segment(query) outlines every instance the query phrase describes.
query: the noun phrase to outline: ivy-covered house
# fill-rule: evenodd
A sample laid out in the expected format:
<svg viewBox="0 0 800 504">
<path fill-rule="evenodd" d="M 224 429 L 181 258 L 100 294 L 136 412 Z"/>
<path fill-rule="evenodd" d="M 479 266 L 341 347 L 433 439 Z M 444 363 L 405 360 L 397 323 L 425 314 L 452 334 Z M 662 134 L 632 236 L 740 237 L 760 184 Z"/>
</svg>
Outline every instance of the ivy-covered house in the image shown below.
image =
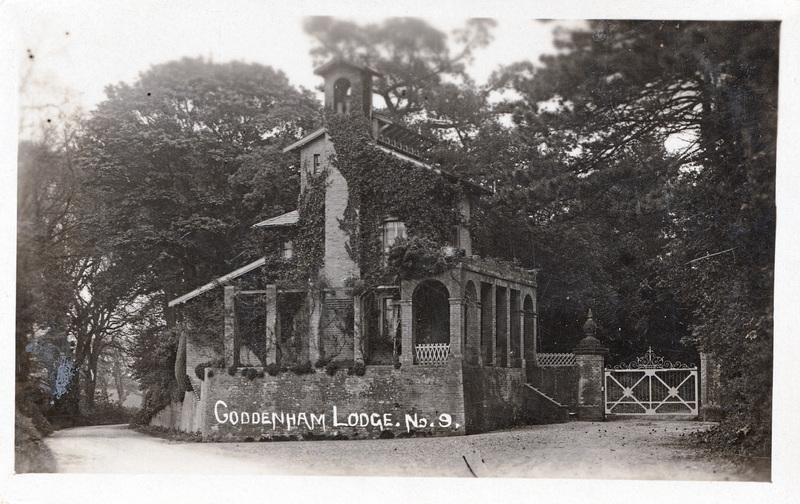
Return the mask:
<svg viewBox="0 0 800 504">
<path fill-rule="evenodd" d="M 211 291 L 224 291 L 224 322 L 220 331 L 184 326 L 175 373 L 191 384 L 182 405 L 172 405 L 170 423 L 185 430 L 202 431 L 204 439 L 267 439 L 287 436 L 376 437 L 419 434 L 446 435 L 485 431 L 528 421 L 536 416 L 537 399 L 529 397 L 526 372 L 536 361 L 536 281 L 534 272 L 472 254 L 472 205 L 490 191 L 427 164 L 423 155 L 434 141 L 372 111 L 373 70 L 337 59 L 315 70 L 324 80 L 326 125 L 284 149 L 298 156 L 301 179 L 297 210 L 253 224 L 254 232 L 264 234 L 265 257 L 169 302 L 175 310 L 191 310 L 196 299 Z"/>
</svg>

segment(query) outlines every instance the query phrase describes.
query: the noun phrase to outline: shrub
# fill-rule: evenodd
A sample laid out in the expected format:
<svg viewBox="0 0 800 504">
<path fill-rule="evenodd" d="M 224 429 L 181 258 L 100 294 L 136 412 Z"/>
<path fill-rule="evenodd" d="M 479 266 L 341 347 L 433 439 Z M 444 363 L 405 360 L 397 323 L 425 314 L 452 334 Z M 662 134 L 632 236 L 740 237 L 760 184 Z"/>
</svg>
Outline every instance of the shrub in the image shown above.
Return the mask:
<svg viewBox="0 0 800 504">
<path fill-rule="evenodd" d="M 244 369 L 242 373 L 248 380 L 252 381 L 257 377 L 259 376 L 259 371 L 256 369 L 251 367 L 247 367 L 249 368 Z"/>
<path fill-rule="evenodd" d="M 297 375 L 313 374 L 315 372 L 313 367 L 310 361 L 305 362 L 307 363 L 302 364 L 298 364 L 288 369 Z"/>
<path fill-rule="evenodd" d="M 224 367 L 224 359 L 220 358 L 198 364 L 195 368 L 195 374 L 200 380 L 204 380 L 205 374 L 205 369 L 209 367 L 218 368 Z M 211 374 L 208 375 L 211 376 Z"/>
<path fill-rule="evenodd" d="M 281 371 L 281 367 L 275 363 L 271 363 L 264 367 L 264 371 L 270 375 L 271 376 L 277 376 Z"/>
<path fill-rule="evenodd" d="M 331 361 L 326 364 L 325 369 L 326 374 L 330 376 L 334 376 L 338 370 L 339 368 L 339 363 L 335 361 Z"/>
</svg>

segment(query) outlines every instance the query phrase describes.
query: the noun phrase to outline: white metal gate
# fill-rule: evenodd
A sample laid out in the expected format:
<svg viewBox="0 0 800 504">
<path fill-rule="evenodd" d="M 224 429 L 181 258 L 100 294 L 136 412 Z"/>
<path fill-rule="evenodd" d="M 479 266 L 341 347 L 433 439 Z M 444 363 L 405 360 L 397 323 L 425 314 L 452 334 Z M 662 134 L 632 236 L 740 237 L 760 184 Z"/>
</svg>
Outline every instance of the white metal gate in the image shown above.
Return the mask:
<svg viewBox="0 0 800 504">
<path fill-rule="evenodd" d="M 644 357 L 640 357 L 634 362 L 619 365 L 605 370 L 604 386 L 606 414 L 633 415 L 697 415 L 699 403 L 698 396 L 698 367 L 676 362 L 672 363 L 654 354 L 650 347 Z"/>
</svg>

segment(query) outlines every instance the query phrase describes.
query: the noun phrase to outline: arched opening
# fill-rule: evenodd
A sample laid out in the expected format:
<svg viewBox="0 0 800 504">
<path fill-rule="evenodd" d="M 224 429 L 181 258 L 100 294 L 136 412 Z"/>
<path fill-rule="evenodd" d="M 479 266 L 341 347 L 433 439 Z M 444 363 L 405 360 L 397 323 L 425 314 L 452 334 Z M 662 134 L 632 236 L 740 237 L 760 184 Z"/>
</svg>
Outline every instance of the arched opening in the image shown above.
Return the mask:
<svg viewBox="0 0 800 504">
<path fill-rule="evenodd" d="M 414 319 L 414 344 L 417 355 L 417 362 L 421 364 L 443 364 L 449 352 L 450 336 L 450 326 L 449 293 L 446 287 L 440 282 L 433 280 L 426 280 L 419 284 L 414 291 L 412 298 L 412 312 Z"/>
<path fill-rule="evenodd" d="M 352 88 L 349 80 L 343 77 L 336 80 L 334 84 L 334 110 L 338 113 L 345 114 L 350 111 L 350 104 Z"/>
<path fill-rule="evenodd" d="M 468 363 L 473 364 L 477 364 L 480 351 L 480 331 L 479 308 L 476 287 L 472 281 L 468 281 L 465 288 L 465 300 L 466 298 L 464 327 L 466 328 L 465 332 L 464 353 Z"/>
<path fill-rule="evenodd" d="M 524 300 L 523 307 L 524 316 L 523 333 L 525 354 L 524 357 L 528 362 L 533 362 L 535 355 L 535 313 L 532 299 L 530 295 L 526 295 Z"/>
</svg>

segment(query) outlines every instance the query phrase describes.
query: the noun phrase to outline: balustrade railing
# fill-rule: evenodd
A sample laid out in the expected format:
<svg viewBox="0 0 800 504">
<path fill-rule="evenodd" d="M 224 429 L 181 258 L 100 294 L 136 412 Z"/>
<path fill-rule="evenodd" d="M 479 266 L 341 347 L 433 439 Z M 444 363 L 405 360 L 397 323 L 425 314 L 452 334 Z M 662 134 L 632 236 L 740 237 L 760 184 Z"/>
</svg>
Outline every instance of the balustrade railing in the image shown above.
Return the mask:
<svg viewBox="0 0 800 504">
<path fill-rule="evenodd" d="M 417 364 L 422 365 L 445 365 L 450 352 L 450 344 L 446 343 L 432 343 L 430 344 L 417 344 L 415 347 L 417 359 Z"/>
<path fill-rule="evenodd" d="M 577 366 L 577 364 L 574 353 L 540 353 L 536 355 L 537 366 L 543 367 Z"/>
</svg>

